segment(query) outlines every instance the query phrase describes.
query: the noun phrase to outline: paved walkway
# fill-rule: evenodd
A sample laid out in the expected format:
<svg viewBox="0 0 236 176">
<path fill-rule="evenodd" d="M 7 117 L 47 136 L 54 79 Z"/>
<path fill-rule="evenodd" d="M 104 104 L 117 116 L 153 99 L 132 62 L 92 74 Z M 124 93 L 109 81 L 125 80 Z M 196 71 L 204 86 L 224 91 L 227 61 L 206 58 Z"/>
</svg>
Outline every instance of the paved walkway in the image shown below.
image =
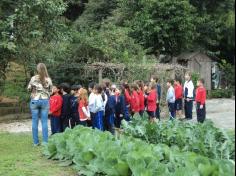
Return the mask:
<svg viewBox="0 0 236 176">
<path fill-rule="evenodd" d="M 222 128 L 226 128 L 235 129 L 235 100 L 229 99 L 214 99 L 212 100 L 208 100 L 207 103 L 207 114 L 206 118 L 210 119 L 214 122 L 216 126 Z"/>
</svg>

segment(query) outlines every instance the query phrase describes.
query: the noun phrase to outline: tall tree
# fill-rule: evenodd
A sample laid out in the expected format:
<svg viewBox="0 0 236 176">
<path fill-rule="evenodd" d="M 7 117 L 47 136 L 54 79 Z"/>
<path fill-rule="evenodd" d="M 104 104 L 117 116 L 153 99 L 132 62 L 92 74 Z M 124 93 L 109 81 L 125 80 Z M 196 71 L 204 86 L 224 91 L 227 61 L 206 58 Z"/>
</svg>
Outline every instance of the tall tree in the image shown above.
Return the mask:
<svg viewBox="0 0 236 176">
<path fill-rule="evenodd" d="M 0 54 L 0 92 L 1 90 L 1 86 L 3 85 L 5 78 L 5 71 L 7 67 L 8 62 L 11 58 L 11 53 L 14 52 L 15 52 L 15 44 L 12 38 L 13 21 L 12 18 L 9 18 L 10 15 L 14 14 L 15 8 L 16 5 L 18 1 L 10 0 L 4 0 L 0 1 Z"/>
<path fill-rule="evenodd" d="M 73 21 L 77 20 L 79 16 L 83 13 L 85 8 L 85 4 L 88 3 L 88 0 L 65 0 L 65 1 L 68 5 L 67 9 L 66 10 L 63 15 L 68 19 L 72 21 Z"/>
<path fill-rule="evenodd" d="M 117 6 L 117 0 L 89 0 L 87 4 L 85 4 L 85 9 L 81 16 L 78 19 L 76 23 L 77 28 L 80 30 L 86 30 L 89 28 L 99 28 L 104 20 L 108 17 L 111 16 L 112 12 Z"/>
<path fill-rule="evenodd" d="M 146 48 L 151 48 L 152 53 L 156 51 L 167 54 L 173 56 L 179 54 L 183 50 L 189 47 L 194 38 L 195 30 L 195 25 L 194 21 L 195 17 L 195 8 L 191 6 L 188 0 L 158 0 L 160 1 L 148 0 L 134 1 L 118 0 L 119 9 L 115 10 L 113 20 L 116 24 L 128 27 L 131 29 L 130 34 L 137 42 L 142 44 Z"/>
<path fill-rule="evenodd" d="M 234 49 L 235 47 L 234 42 L 235 44 L 235 37 L 234 33 L 235 29 L 235 0 L 224 0 L 220 1 L 210 0 L 190 0 L 190 2 L 193 6 L 197 8 L 198 20 L 196 24 L 198 35 L 196 39 L 195 47 L 199 47 L 208 52 L 208 54 L 214 55 L 232 62 L 235 55 Z"/>
<path fill-rule="evenodd" d="M 67 36 L 68 30 L 65 24 L 63 19 L 62 21 L 62 15 L 66 9 L 67 5 L 63 0 L 22 0 L 18 1 L 12 1 L 12 9 L 9 14 L 9 9 L 5 9 L 6 14 L 4 18 L 0 22 L 5 25 L 0 25 L 1 35 L 0 34 L 1 39 L 0 48 L 3 53 L 0 54 L 7 63 L 9 58 L 13 58 L 18 62 L 23 64 L 27 70 L 31 70 L 31 66 L 39 62 L 44 60 L 46 54 L 50 54 L 50 49 L 54 50 L 56 47 L 59 41 L 67 40 Z M 42 50 L 48 52 L 45 52 L 38 54 Z M 5 56 L 8 53 L 10 53 L 10 57 Z M 52 45 L 55 47 L 48 47 Z"/>
</svg>

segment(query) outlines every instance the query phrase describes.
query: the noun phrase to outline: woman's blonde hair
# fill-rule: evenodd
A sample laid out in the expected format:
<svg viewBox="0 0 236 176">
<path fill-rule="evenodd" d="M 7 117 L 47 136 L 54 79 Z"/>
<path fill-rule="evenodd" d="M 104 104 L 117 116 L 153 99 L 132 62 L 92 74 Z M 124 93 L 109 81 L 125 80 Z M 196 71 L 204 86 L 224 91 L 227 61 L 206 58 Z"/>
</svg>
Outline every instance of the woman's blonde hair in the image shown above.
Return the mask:
<svg viewBox="0 0 236 176">
<path fill-rule="evenodd" d="M 82 100 L 83 100 L 87 101 L 88 99 L 88 91 L 86 89 L 82 88 L 81 87 L 80 92 L 79 99 Z"/>
<path fill-rule="evenodd" d="M 39 63 L 37 66 L 37 72 L 39 76 L 39 78 L 42 84 L 45 85 L 46 83 L 46 78 L 49 78 L 48 72 L 45 64 L 43 63 Z"/>
</svg>

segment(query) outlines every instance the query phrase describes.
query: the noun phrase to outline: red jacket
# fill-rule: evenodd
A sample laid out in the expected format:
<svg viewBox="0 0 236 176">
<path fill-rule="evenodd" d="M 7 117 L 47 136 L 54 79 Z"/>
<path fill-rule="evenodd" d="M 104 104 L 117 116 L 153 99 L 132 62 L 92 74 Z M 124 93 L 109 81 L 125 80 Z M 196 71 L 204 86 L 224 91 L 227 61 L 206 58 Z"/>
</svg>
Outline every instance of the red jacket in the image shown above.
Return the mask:
<svg viewBox="0 0 236 176">
<path fill-rule="evenodd" d="M 195 100 L 196 102 L 202 104 L 200 105 L 204 105 L 206 101 L 206 93 L 207 95 L 206 90 L 204 87 L 198 87 L 196 90 L 196 96 Z"/>
<path fill-rule="evenodd" d="M 147 99 L 147 110 L 151 112 L 155 112 L 157 107 L 156 104 L 157 98 L 157 94 L 156 90 L 151 90 L 151 91 L 148 96 Z"/>
<path fill-rule="evenodd" d="M 126 105 L 130 105 L 131 103 L 131 97 L 128 90 L 126 89 L 125 88 L 125 93 L 124 93 L 126 104 Z"/>
<path fill-rule="evenodd" d="M 85 100 L 80 100 L 78 105 L 78 109 L 81 122 L 82 121 L 86 121 L 87 119 L 87 117 L 83 111 L 83 107 L 85 107 L 87 110 L 88 102 Z"/>
<path fill-rule="evenodd" d="M 134 91 L 132 92 L 131 101 L 131 111 L 134 112 L 135 112 L 135 113 L 140 111 L 140 103 L 139 96 L 137 92 L 138 91 Z"/>
<path fill-rule="evenodd" d="M 178 99 L 182 99 L 183 97 L 183 89 L 181 85 L 176 85 L 174 89 L 175 89 L 175 98 Z"/>
<path fill-rule="evenodd" d="M 141 90 L 138 92 L 139 96 L 140 110 L 141 111 L 143 111 L 145 108 L 145 101 L 144 92 Z"/>
<path fill-rule="evenodd" d="M 59 95 L 54 95 L 50 97 L 50 108 L 49 112 L 50 111 L 52 116 L 59 117 L 61 114 L 61 110 L 63 102 L 63 100 L 61 96 Z"/>
</svg>

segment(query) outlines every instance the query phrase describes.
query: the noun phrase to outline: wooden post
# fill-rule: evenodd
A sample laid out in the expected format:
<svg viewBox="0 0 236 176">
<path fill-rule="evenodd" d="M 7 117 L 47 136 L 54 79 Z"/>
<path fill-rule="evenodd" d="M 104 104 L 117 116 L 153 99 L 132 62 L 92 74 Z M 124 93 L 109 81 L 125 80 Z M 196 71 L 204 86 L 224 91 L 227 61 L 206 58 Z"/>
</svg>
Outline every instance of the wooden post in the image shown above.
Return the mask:
<svg viewBox="0 0 236 176">
<path fill-rule="evenodd" d="M 99 76 L 98 74 L 99 78 L 99 84 L 103 83 L 102 82 L 103 77 L 102 79 L 102 77 L 103 71 L 101 67 L 99 70 Z"/>
</svg>

